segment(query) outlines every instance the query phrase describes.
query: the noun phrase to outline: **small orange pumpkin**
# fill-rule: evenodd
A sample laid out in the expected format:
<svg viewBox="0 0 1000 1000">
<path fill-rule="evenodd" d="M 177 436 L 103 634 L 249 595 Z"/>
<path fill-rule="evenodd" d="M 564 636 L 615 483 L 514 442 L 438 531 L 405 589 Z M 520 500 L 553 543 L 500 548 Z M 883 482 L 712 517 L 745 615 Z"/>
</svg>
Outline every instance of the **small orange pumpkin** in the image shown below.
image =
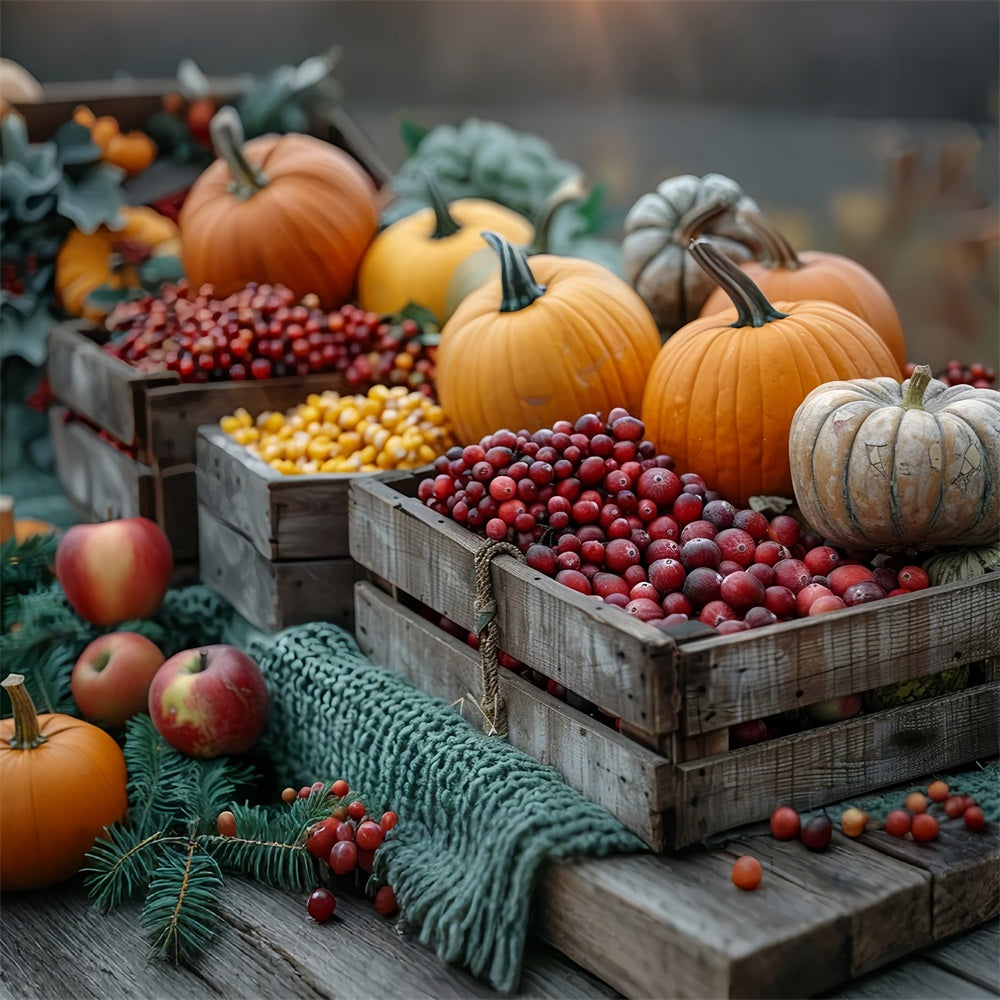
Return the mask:
<svg viewBox="0 0 1000 1000">
<path fill-rule="evenodd" d="M 211 130 L 217 158 L 194 182 L 179 215 L 184 270 L 191 285 L 212 284 L 217 295 L 225 297 L 253 282 L 286 285 L 300 298 L 313 292 L 323 309 L 332 310 L 346 303 L 352 295 L 361 259 L 377 232 L 378 210 L 375 185 L 356 160 L 338 147 L 311 136 L 294 133 L 261 136 L 244 143 L 240 119 L 234 108 L 222 107 L 212 119 Z"/>
<path fill-rule="evenodd" d="M 18 545 L 35 536 L 53 534 L 59 529 L 51 523 L 35 519 L 16 519 L 14 497 L 7 495 L 0 495 L 0 545 L 13 537 Z"/>
<path fill-rule="evenodd" d="M 664 343 L 649 373 L 640 413 L 648 436 L 663 453 L 673 456 L 678 469 L 699 474 L 728 501 L 746 506 L 751 495 L 793 496 L 788 450 L 789 430 L 794 412 L 809 390 L 836 378 L 864 378 L 894 374 L 897 364 L 885 343 L 866 322 L 839 305 L 816 300 L 771 304 L 743 270 L 707 239 L 697 239 L 689 247 L 697 262 L 729 293 L 734 308 L 688 323 Z"/>
<path fill-rule="evenodd" d="M 895 306 L 888 292 L 872 273 L 856 261 L 838 254 L 818 251 L 804 251 L 797 254 L 788 241 L 758 212 L 741 211 L 738 216 L 763 247 L 763 260 L 740 261 L 740 265 L 770 301 L 827 300 L 840 305 L 864 319 L 887 343 L 902 373 L 908 361 L 904 332 Z M 722 288 L 717 288 L 709 296 L 700 312 L 700 316 L 709 316 L 730 306 L 729 297 Z"/>
<path fill-rule="evenodd" d="M 143 206 L 123 206 L 120 211 L 125 221 L 124 229 L 113 230 L 103 225 L 91 234 L 77 229 L 72 230 L 62 244 L 56 259 L 55 287 L 58 298 L 66 313 L 101 323 L 108 311 L 87 300 L 89 295 L 103 285 L 112 289 L 139 288 L 138 265 L 152 257 L 180 256 L 180 232 L 173 222 L 153 209 Z"/>
<path fill-rule="evenodd" d="M 501 428 L 535 431 L 562 419 L 575 420 L 586 412 L 607 414 L 617 406 L 638 414 L 644 381 L 661 343 L 657 327 L 641 298 L 624 280 L 606 268 L 589 260 L 553 255 L 533 256 L 529 264 L 524 254 L 500 235 L 486 231 L 482 236 L 499 255 L 502 270 L 464 298 L 441 331 L 435 376 L 438 397 L 460 443 L 470 444 Z"/>
<path fill-rule="evenodd" d="M 0 722 L 0 891 L 32 890 L 57 884 L 75 875 L 85 863 L 85 855 L 106 826 L 125 819 L 127 808 L 126 765 L 122 750 L 109 734 L 93 724 L 62 714 L 37 714 L 21 674 L 10 674 L 0 683 L 12 699 L 13 717 Z"/>
<path fill-rule="evenodd" d="M 534 232 L 532 224 L 520 214 L 497 203 L 482 198 L 464 198 L 446 203 L 432 179 L 428 177 L 426 183 L 430 205 L 392 223 L 375 238 L 361 263 L 358 281 L 358 303 L 362 309 L 384 315 L 395 313 L 412 304 L 428 309 L 441 323 L 449 316 L 448 301 L 449 285 L 460 265 L 479 250 L 487 250 L 481 235 L 482 230 L 495 231 L 518 244 L 529 243 Z"/>
</svg>

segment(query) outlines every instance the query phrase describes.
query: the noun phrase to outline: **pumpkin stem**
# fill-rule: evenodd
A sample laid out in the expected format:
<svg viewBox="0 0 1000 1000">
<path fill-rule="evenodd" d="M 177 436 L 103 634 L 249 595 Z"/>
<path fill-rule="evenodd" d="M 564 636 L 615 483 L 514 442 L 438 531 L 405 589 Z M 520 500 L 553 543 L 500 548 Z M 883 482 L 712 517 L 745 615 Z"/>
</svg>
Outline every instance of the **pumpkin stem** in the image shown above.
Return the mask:
<svg viewBox="0 0 1000 1000">
<path fill-rule="evenodd" d="M 774 308 L 751 278 L 717 247 L 709 238 L 697 238 L 690 243 L 689 250 L 699 264 L 727 294 L 737 309 L 737 320 L 730 325 L 734 328 L 747 327 L 761 327 L 772 321 L 788 316 Z"/>
<path fill-rule="evenodd" d="M 488 245 L 496 251 L 500 260 L 502 297 L 498 312 L 512 312 L 524 309 L 544 294 L 545 287 L 537 283 L 528 265 L 526 256 L 501 235 L 488 231 L 483 231 L 481 235 Z"/>
<path fill-rule="evenodd" d="M 448 204 L 444 198 L 439 187 L 429 174 L 424 174 L 423 178 L 427 193 L 429 203 L 434 213 L 435 219 L 435 226 L 430 238 L 435 240 L 453 236 L 461 230 L 461 226 L 450 213 Z"/>
<path fill-rule="evenodd" d="M 779 232 L 761 212 L 742 210 L 737 213 L 739 222 L 747 226 L 753 235 L 760 241 L 765 259 L 763 263 L 768 267 L 790 270 L 795 270 L 803 266 L 794 249 L 783 234 Z"/>
<path fill-rule="evenodd" d="M 37 713 L 31 697 L 24 684 L 24 675 L 11 673 L 0 684 L 7 692 L 12 702 L 14 723 L 14 733 L 8 743 L 13 749 L 30 750 L 42 744 L 48 740 L 40 731 Z"/>
<path fill-rule="evenodd" d="M 531 255 L 550 253 L 550 241 L 553 222 L 558 211 L 564 206 L 585 196 L 589 186 L 581 173 L 575 173 L 557 186 L 548 196 L 541 205 L 536 219 L 533 238 L 527 252 Z"/>
<path fill-rule="evenodd" d="M 674 241 L 682 247 L 688 247 L 691 241 L 699 236 L 704 226 L 712 220 L 732 209 L 733 205 L 730 199 L 719 194 L 707 201 L 696 205 L 685 214 L 678 222 L 674 231 Z"/>
<path fill-rule="evenodd" d="M 244 132 L 241 120 L 235 108 L 227 105 L 219 109 L 212 118 L 210 124 L 210 133 L 214 150 L 217 156 L 226 162 L 231 176 L 229 190 L 240 200 L 247 200 L 269 183 L 267 176 L 247 160 L 243 149 Z"/>
<path fill-rule="evenodd" d="M 901 409 L 924 409 L 923 403 L 925 394 L 932 377 L 931 367 L 924 365 L 916 365 L 908 382 L 900 403 Z"/>
</svg>

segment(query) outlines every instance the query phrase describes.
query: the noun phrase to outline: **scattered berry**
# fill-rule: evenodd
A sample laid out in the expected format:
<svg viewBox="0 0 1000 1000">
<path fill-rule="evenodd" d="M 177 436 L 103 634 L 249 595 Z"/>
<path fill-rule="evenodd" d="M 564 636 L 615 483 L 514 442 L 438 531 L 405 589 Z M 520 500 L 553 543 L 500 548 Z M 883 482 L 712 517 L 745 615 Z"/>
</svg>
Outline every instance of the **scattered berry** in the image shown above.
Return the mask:
<svg viewBox="0 0 1000 1000">
<path fill-rule="evenodd" d="M 742 856 L 734 862 L 731 874 L 731 879 L 734 885 L 745 891 L 755 890 L 760 885 L 762 878 L 762 867 L 759 860 L 751 856 Z"/>
<path fill-rule="evenodd" d="M 938 837 L 939 829 L 939 824 L 937 818 L 926 812 L 922 812 L 913 816 L 911 823 L 911 835 L 915 841 L 924 842 L 934 841 Z"/>
<path fill-rule="evenodd" d="M 829 847 L 832 837 L 832 822 L 828 816 L 824 814 L 813 817 L 803 825 L 800 836 L 803 843 L 808 849 L 815 851 L 823 851 Z"/>
<path fill-rule="evenodd" d="M 928 802 L 927 798 L 922 792 L 914 791 L 907 795 L 903 806 L 911 813 L 916 814 L 926 813 L 928 806 Z"/>
<path fill-rule="evenodd" d="M 394 892 L 391 886 L 386 885 L 379 888 L 375 895 L 374 904 L 376 911 L 385 916 L 395 913 L 398 907 Z"/>
<path fill-rule="evenodd" d="M 886 817 L 884 826 L 886 833 L 892 836 L 899 837 L 905 837 L 910 831 L 913 818 L 909 812 L 904 809 L 897 808 L 889 811 Z"/>
<path fill-rule="evenodd" d="M 985 826 L 985 816 L 983 811 L 978 805 L 972 805 L 965 809 L 962 815 L 966 827 L 971 831 L 977 832 L 983 830 Z"/>
<path fill-rule="evenodd" d="M 799 834 L 801 826 L 801 821 L 797 812 L 789 806 L 780 806 L 772 812 L 769 823 L 771 832 L 775 839 L 782 840 L 791 840 L 796 838 Z"/>
<path fill-rule="evenodd" d="M 945 802 L 948 797 L 949 793 L 949 786 L 943 780 L 934 780 L 928 786 L 927 795 L 930 800 L 937 803 Z"/>
<path fill-rule="evenodd" d="M 310 894 L 307 903 L 307 910 L 310 917 L 317 922 L 324 923 L 332 916 L 336 908 L 336 900 L 332 892 L 325 888 L 318 888 Z"/>
<path fill-rule="evenodd" d="M 841 829 L 846 836 L 854 838 L 860 836 L 865 830 L 868 820 L 868 816 L 866 812 L 857 808 L 851 807 L 846 810 L 841 816 Z"/>
<path fill-rule="evenodd" d="M 220 836 L 231 837 L 235 837 L 237 834 L 236 822 L 234 814 L 230 811 L 223 811 L 218 814 L 217 821 L 217 829 Z"/>
</svg>

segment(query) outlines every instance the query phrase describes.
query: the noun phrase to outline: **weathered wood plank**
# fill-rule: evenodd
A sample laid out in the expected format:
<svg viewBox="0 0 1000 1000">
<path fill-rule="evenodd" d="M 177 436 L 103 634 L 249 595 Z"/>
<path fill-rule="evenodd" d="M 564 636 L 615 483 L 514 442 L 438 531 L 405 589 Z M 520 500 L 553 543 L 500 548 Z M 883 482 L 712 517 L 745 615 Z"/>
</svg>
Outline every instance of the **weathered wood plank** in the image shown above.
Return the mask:
<svg viewBox="0 0 1000 1000">
<path fill-rule="evenodd" d="M 218 519 L 214 514 L 198 504 L 199 570 L 202 582 L 225 598 L 248 621 L 264 631 L 275 631 L 292 625 L 315 621 L 329 621 L 353 631 L 355 564 L 350 558 L 283 562 L 273 562 L 263 557 L 246 537 Z"/>
<path fill-rule="evenodd" d="M 4 932 L 0 940 L 0 987 L 5 995 L 25 1000 L 46 997 L 128 1000 L 137 997 L 191 997 L 330 998 L 342 996 L 420 998 L 496 997 L 500 995 L 460 969 L 446 965 L 393 922 L 378 915 L 369 902 L 352 893 L 339 893 L 336 916 L 323 926 L 307 918 L 303 897 L 242 880 L 228 880 L 219 900 L 222 923 L 204 958 L 189 966 L 176 966 L 161 959 L 145 959 L 150 948 L 138 925 L 138 904 L 128 904 L 104 916 L 90 909 L 83 889 L 74 881 L 54 892 L 4 896 Z M 614 991 L 545 945 L 533 943 L 527 948 L 522 983 L 511 997 L 614 997 Z"/>
<path fill-rule="evenodd" d="M 522 561 L 502 554 L 490 564 L 502 647 L 511 655 L 542 670 L 548 676 L 648 734 L 667 733 L 676 728 L 676 672 L 672 667 L 677 645 L 663 633 L 599 601 L 581 595 L 528 568 Z M 477 628 L 475 555 L 486 541 L 400 492 L 399 485 L 413 488 L 417 477 L 401 474 L 394 478 L 353 481 L 349 498 L 349 534 L 351 554 L 358 563 L 426 605 L 473 631 Z"/>
<path fill-rule="evenodd" d="M 62 490 L 83 516 L 90 520 L 102 520 L 138 516 L 155 518 L 154 471 L 102 440 L 88 426 L 70 418 L 65 407 L 54 405 L 49 409 L 49 425 L 57 475 Z"/>
<path fill-rule="evenodd" d="M 822 995 L 833 1000 L 912 1000 L 916 998 L 947 998 L 951 1000 L 976 1000 L 980 998 L 996 998 L 996 993 L 949 971 L 921 959 L 917 959 L 898 967 L 871 974 L 838 990 Z"/>
<path fill-rule="evenodd" d="M 523 677 L 501 667 L 499 678 L 500 693 L 506 704 L 509 742 L 534 758 L 555 767 L 573 787 L 614 814 L 656 851 L 666 849 L 663 824 L 671 806 L 672 769 L 669 762 L 600 722 L 540 690 Z M 471 724 L 480 727 L 484 718 L 478 706 L 482 693 L 480 658 L 470 648 L 389 597 L 370 583 L 358 582 L 355 588 L 355 634 L 361 650 L 372 660 L 404 676 L 420 688 L 457 705 Z"/>
<path fill-rule="evenodd" d="M 275 561 L 302 559 L 346 557 L 349 553 L 347 499 L 350 482 L 355 478 L 372 476 L 376 473 L 312 474 L 305 476 L 285 476 L 253 455 L 216 426 L 207 424 L 199 429 L 197 441 L 198 493 L 200 502 L 247 537 L 264 556 Z"/>
<path fill-rule="evenodd" d="M 947 668 L 1000 656 L 1000 576 L 994 575 L 971 581 L 962 581 L 886 601 L 850 608 L 817 618 L 794 621 L 727 638 L 725 642 L 710 639 L 687 644 L 680 660 L 684 691 L 683 730 L 688 736 L 827 699 L 869 690 L 889 682 L 935 674 Z"/>
<path fill-rule="evenodd" d="M 723 851 L 698 850 L 682 858 L 624 857 L 546 867 L 536 897 L 534 926 L 540 936 L 629 997 L 803 997 L 848 978 L 851 963 L 850 922 L 837 906 L 820 894 L 784 878 L 780 871 L 767 869 L 767 885 L 750 894 L 739 891 L 730 882 L 733 857 Z"/>
<path fill-rule="evenodd" d="M 197 483 L 195 466 L 190 465 L 161 469 L 154 477 L 154 501 L 155 517 L 170 541 L 176 563 L 196 563 L 198 559 Z"/>
<path fill-rule="evenodd" d="M 280 377 L 258 381 L 249 380 L 167 385 L 148 389 L 143 398 L 148 438 L 147 446 L 160 465 L 169 466 L 196 462 L 196 437 L 199 426 L 212 424 L 241 407 L 247 409 L 255 419 L 263 411 L 285 411 L 305 402 L 310 393 L 346 390 L 346 382 L 338 372 L 317 375 Z"/>
<path fill-rule="evenodd" d="M 995 918 L 971 932 L 951 938 L 947 942 L 929 950 L 922 955 L 925 960 L 937 966 L 1000 995 L 1000 923 Z"/>
<path fill-rule="evenodd" d="M 831 846 L 824 852 L 810 852 L 798 841 L 777 841 L 768 832 L 738 837 L 725 846 L 733 858 L 748 853 L 761 861 L 767 877 L 772 870 L 809 893 L 818 893 L 842 910 L 848 922 L 851 951 L 850 972 L 854 977 L 932 943 L 931 912 L 931 879 L 927 873 L 852 841 L 836 830 Z"/>
<path fill-rule="evenodd" d="M 46 369 L 51 389 L 57 399 L 73 411 L 85 416 L 125 445 L 141 446 L 146 438 L 145 415 L 142 403 L 143 394 L 150 386 L 176 384 L 180 377 L 174 372 L 143 372 L 103 351 L 99 342 L 107 336 L 82 321 L 55 324 L 49 331 Z"/>
<path fill-rule="evenodd" d="M 771 740 L 714 757 L 677 764 L 678 842 L 691 843 L 706 835 L 767 817 L 774 803 L 787 803 L 798 809 L 807 809 L 903 782 L 920 775 L 995 756 L 1000 737 L 998 704 L 1000 685 L 990 683 Z"/>
<path fill-rule="evenodd" d="M 904 861 L 929 873 L 932 878 L 932 932 L 935 940 L 940 940 L 996 917 L 1000 911 L 1000 825 L 994 823 L 977 833 L 969 832 L 961 819 L 949 820 L 941 820 L 938 840 L 927 843 L 915 842 L 909 838 L 892 837 L 881 831 L 866 832 L 863 836 L 864 843 L 887 855 Z"/>
</svg>

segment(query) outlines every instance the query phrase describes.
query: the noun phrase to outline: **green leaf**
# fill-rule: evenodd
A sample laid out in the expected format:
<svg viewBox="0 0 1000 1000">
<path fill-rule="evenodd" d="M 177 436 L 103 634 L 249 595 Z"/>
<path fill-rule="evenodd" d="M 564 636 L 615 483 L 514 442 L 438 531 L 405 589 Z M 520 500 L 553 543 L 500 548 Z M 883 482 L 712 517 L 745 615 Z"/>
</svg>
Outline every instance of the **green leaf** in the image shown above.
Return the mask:
<svg viewBox="0 0 1000 1000">
<path fill-rule="evenodd" d="M 121 181 L 125 173 L 121 169 L 103 164 L 90 170 L 75 184 L 64 178 L 58 189 L 58 211 L 73 222 L 82 232 L 89 234 L 95 232 L 102 224 L 114 230 L 123 229 L 125 223 L 120 211 L 122 200 Z"/>
<path fill-rule="evenodd" d="M 19 357 L 36 367 L 43 365 L 47 355 L 47 335 L 56 318 L 49 310 L 34 303 L 36 308 L 28 315 L 24 315 L 4 298 L 0 298 L 0 317 L 2 317 L 2 336 L 0 336 L 0 361 L 13 356 Z"/>
<path fill-rule="evenodd" d="M 94 143 L 90 129 L 71 120 L 61 124 L 52 137 L 51 142 L 56 146 L 58 162 L 62 165 L 78 165 L 96 163 L 101 160 L 101 149 Z"/>
<path fill-rule="evenodd" d="M 178 88 L 183 97 L 189 102 L 209 96 L 211 92 L 211 86 L 208 79 L 196 63 L 191 58 L 183 58 L 178 66 L 177 73 Z"/>
<path fill-rule="evenodd" d="M 420 145 L 424 138 L 428 134 L 429 130 L 409 120 L 403 120 L 400 127 L 400 132 L 406 151 L 406 156 L 412 156 Z"/>
<path fill-rule="evenodd" d="M 14 219 L 21 223 L 37 223 L 58 207 L 58 189 L 63 179 L 63 172 L 53 161 L 52 166 L 40 173 L 31 172 L 23 163 L 9 163 L 0 168 L 0 189 L 3 199 Z"/>
<path fill-rule="evenodd" d="M 115 306 L 134 297 L 135 290 L 125 287 L 115 289 L 107 284 L 103 284 L 93 289 L 86 297 L 86 304 L 109 314 Z"/>
</svg>

